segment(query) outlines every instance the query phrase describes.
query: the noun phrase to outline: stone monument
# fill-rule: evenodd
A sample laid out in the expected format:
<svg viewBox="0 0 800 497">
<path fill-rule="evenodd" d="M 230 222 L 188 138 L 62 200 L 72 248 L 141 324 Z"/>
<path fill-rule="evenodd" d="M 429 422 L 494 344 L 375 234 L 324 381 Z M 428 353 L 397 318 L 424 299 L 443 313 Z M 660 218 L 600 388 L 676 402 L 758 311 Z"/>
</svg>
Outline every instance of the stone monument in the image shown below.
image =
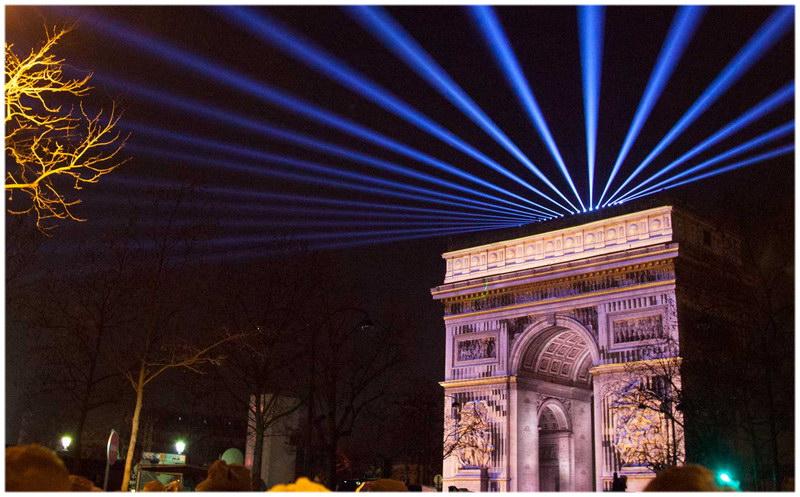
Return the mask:
<svg viewBox="0 0 800 497">
<path fill-rule="evenodd" d="M 629 491 L 643 488 L 659 463 L 684 457 L 683 434 L 669 416 L 677 413 L 666 397 L 651 409 L 640 413 L 641 392 L 657 392 L 680 384 L 680 322 L 700 298 L 692 283 L 700 265 L 712 259 L 725 264 L 739 264 L 739 240 L 670 205 L 528 236 L 445 252 L 446 270 L 443 284 L 430 291 L 443 304 L 446 344 L 444 391 L 446 434 L 461 426 L 464 444 L 443 461 L 443 486 L 495 491 L 600 491 L 609 489 L 614 471 L 627 477 Z M 665 387 L 664 374 L 672 374 L 670 387 Z"/>
</svg>

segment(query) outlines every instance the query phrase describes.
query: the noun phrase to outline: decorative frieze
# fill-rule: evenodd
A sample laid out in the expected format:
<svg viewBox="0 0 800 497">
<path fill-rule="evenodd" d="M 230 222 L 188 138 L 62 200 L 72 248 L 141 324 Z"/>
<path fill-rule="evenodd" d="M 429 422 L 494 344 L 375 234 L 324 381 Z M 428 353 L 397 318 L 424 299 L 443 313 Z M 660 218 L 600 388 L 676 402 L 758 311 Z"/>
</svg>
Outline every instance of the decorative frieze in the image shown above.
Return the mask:
<svg viewBox="0 0 800 497">
<path fill-rule="evenodd" d="M 444 300 L 444 313 L 448 316 L 504 307 L 514 305 L 585 294 L 611 289 L 622 288 L 674 279 L 674 271 L 670 261 L 659 261 L 640 266 L 644 269 L 625 269 L 594 273 L 578 278 L 566 278 L 558 280 L 537 283 L 505 290 L 499 290 L 491 293 L 483 292 L 457 298 Z"/>
<path fill-rule="evenodd" d="M 661 314 L 621 319 L 616 319 L 612 321 L 612 330 L 614 343 L 625 343 L 664 338 L 664 333 L 663 318 Z"/>
<path fill-rule="evenodd" d="M 446 264 L 445 284 L 475 278 L 483 277 L 592 257 L 634 248 L 666 243 L 672 241 L 672 207 L 665 206 L 554 231 L 450 252 L 443 254 Z"/>
</svg>

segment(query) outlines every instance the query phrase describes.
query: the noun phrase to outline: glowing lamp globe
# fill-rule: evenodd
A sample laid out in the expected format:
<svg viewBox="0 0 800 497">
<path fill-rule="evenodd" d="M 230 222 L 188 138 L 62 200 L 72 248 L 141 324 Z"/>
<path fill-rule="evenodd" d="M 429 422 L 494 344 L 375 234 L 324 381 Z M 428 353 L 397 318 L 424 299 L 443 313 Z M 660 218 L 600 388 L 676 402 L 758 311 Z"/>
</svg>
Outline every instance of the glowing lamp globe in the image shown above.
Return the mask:
<svg viewBox="0 0 800 497">
<path fill-rule="evenodd" d="M 64 451 L 67 451 L 72 442 L 72 437 L 68 435 L 63 435 L 60 440 L 62 447 Z"/>
<path fill-rule="evenodd" d="M 186 447 L 186 443 L 181 440 L 179 440 L 175 442 L 175 447 L 176 451 L 179 455 L 183 454 L 184 451 Z"/>
</svg>

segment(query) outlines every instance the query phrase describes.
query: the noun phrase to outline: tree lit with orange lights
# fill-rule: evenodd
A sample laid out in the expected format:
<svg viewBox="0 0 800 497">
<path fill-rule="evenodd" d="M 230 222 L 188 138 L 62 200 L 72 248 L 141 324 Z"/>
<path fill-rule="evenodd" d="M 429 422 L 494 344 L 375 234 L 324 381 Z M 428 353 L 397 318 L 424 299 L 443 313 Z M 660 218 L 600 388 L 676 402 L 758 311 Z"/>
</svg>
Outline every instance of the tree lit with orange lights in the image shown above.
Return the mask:
<svg viewBox="0 0 800 497">
<path fill-rule="evenodd" d="M 115 129 L 120 117 L 113 104 L 109 113 L 102 110 L 92 112 L 86 109 L 85 98 L 92 89 L 89 85 L 91 74 L 78 79 L 67 78 L 63 71 L 64 60 L 57 57 L 52 51 L 69 30 L 55 29 L 46 32 L 46 41 L 25 57 L 15 52 L 13 44 L 6 44 L 5 54 L 6 152 L 8 161 L 5 184 L 8 195 L 8 213 L 35 216 L 36 226 L 43 232 L 53 228 L 59 220 L 85 221 L 72 210 L 81 201 L 76 192 L 87 185 L 98 183 L 101 177 L 111 172 L 126 161 L 119 157 L 127 139 Z"/>
</svg>

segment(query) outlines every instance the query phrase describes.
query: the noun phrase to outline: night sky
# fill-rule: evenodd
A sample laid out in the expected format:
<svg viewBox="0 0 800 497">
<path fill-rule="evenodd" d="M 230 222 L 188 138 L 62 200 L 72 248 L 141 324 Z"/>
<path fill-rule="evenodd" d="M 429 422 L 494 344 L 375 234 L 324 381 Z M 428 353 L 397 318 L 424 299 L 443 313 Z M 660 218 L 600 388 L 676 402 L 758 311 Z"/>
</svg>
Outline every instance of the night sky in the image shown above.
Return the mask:
<svg viewBox="0 0 800 497">
<path fill-rule="evenodd" d="M 75 23 L 75 29 L 57 49 L 73 71 L 93 71 L 98 105 L 116 101 L 125 112 L 120 126 L 155 127 L 371 174 L 420 186 L 431 186 L 372 170 L 360 165 L 195 116 L 140 97 L 116 83 L 130 83 L 223 108 L 244 117 L 269 122 L 460 183 L 465 182 L 270 105 L 94 28 L 95 19 L 117 22 L 335 112 L 525 197 L 530 192 L 258 39 L 210 7 L 6 7 L 6 39 L 25 51 L 41 39 L 43 25 Z M 152 154 L 148 149 L 159 148 L 209 160 L 238 161 L 235 157 L 182 145 L 132 130 L 127 153 L 133 160 L 84 193 L 80 213 L 90 221 L 80 224 L 63 223 L 45 244 L 54 250 L 67 249 L 79 240 L 90 239 L 121 221 L 114 211 L 150 183 L 162 181 L 229 188 L 246 192 L 275 192 L 421 206 L 422 204 L 316 185 L 310 186 Z M 501 7 L 496 9 L 579 192 L 585 197 L 587 188 L 585 135 L 576 9 L 571 7 Z M 441 236 L 427 239 L 379 244 L 339 251 L 340 271 L 363 288 L 365 305 L 379 314 L 390 308 L 417 323 L 412 332 L 417 355 L 412 358 L 421 376 L 439 381 L 443 371 L 444 339 L 440 305 L 431 299 L 429 289 L 443 281 L 442 251 L 465 244 L 464 238 Z M 388 11 L 566 195 L 568 187 L 465 9 L 456 7 L 390 7 Z M 263 11 L 368 77 L 501 164 L 544 190 L 540 182 L 521 164 L 355 22 L 343 9 L 330 7 L 258 7 Z M 669 7 L 611 7 L 607 9 L 600 98 L 595 195 L 599 194 L 623 141 L 676 9 Z M 711 7 L 706 14 L 622 168 L 615 187 L 633 170 L 775 9 L 764 7 Z M 710 218 L 755 237 L 764 232 L 791 230 L 793 220 L 794 155 L 788 155 L 671 191 L 671 197 Z M 794 32 L 788 33 L 649 167 L 642 180 L 794 78 Z M 209 203 L 226 236 L 256 236 L 269 232 L 267 227 L 226 225 L 227 221 L 275 216 L 252 211 L 263 199 L 201 194 L 195 200 Z M 689 162 L 691 166 L 794 118 L 793 105 L 786 105 Z M 259 244 L 231 245 L 225 264 L 246 264 L 259 254 Z M 533 223 L 522 230 L 532 234 L 547 228 Z M 303 216 L 293 216 L 299 225 L 293 232 L 314 231 L 302 226 Z M 151 208 L 152 223 L 157 223 L 161 215 Z M 762 150 L 791 142 L 787 137 Z"/>
</svg>

